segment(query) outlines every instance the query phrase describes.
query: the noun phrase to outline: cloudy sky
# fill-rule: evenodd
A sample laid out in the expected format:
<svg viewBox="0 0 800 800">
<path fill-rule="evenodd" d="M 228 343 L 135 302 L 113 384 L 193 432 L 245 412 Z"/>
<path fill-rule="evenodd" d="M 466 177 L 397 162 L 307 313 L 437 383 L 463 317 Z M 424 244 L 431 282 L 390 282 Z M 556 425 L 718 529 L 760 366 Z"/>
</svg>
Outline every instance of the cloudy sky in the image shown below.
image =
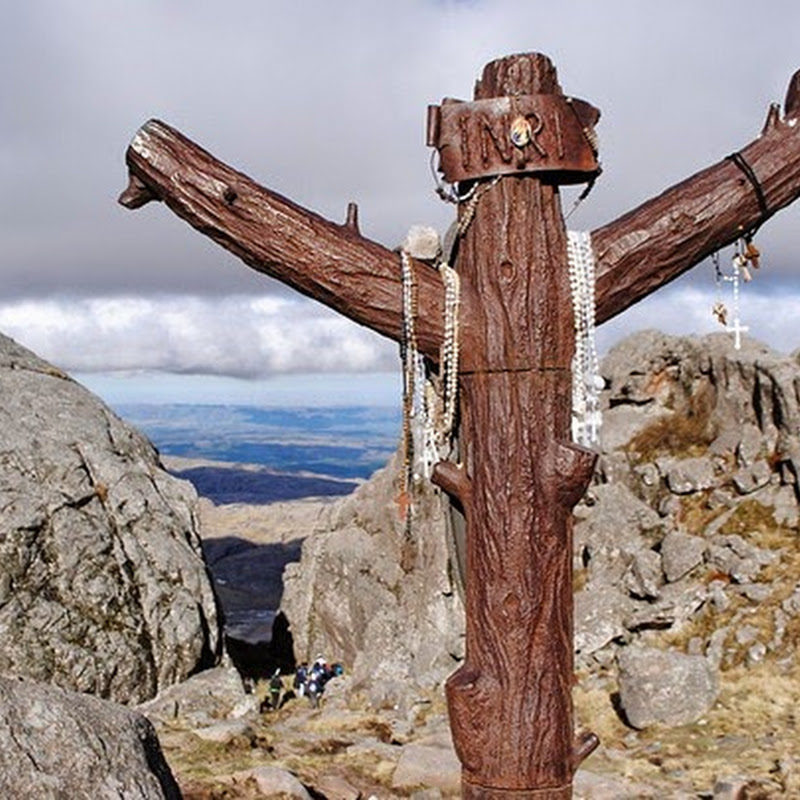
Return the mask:
<svg viewBox="0 0 800 800">
<path fill-rule="evenodd" d="M 800 4 L 794 0 L 559 0 L 406 0 L 394 3 L 255 0 L 31 0 L 3 4 L 0 29 L 0 175 L 0 329 L 113 399 L 185 399 L 293 402 L 391 398 L 397 389 L 398 348 L 244 266 L 155 203 L 133 213 L 115 203 L 127 180 L 123 153 L 138 127 L 153 116 L 162 119 L 258 182 L 335 221 L 343 221 L 348 200 L 359 203 L 362 233 L 392 248 L 414 223 L 446 229 L 453 211 L 436 197 L 424 140 L 426 106 L 448 96 L 468 98 L 485 62 L 514 52 L 539 51 L 553 58 L 564 90 L 602 109 L 599 133 L 604 172 L 592 194 L 570 220 L 570 227 L 594 228 L 749 142 L 760 131 L 769 103 L 783 100 L 790 76 L 800 67 Z M 741 313 L 753 336 L 787 353 L 800 346 L 800 202 L 765 224 L 758 236 L 764 267 L 742 293 Z M 598 335 L 604 349 L 627 332 L 649 326 L 680 334 L 715 330 L 713 268 L 707 263 L 603 327 Z"/>
</svg>

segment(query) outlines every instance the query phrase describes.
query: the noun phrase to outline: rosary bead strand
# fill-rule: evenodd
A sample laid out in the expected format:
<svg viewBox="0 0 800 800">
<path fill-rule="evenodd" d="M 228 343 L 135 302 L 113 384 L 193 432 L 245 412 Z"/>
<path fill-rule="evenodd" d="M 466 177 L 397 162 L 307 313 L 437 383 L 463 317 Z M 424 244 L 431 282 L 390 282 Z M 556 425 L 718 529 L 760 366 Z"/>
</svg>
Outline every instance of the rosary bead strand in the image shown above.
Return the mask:
<svg viewBox="0 0 800 800">
<path fill-rule="evenodd" d="M 595 446 L 599 440 L 599 428 L 602 422 L 598 393 L 602 383 L 596 349 L 595 332 L 595 265 L 589 232 L 567 231 L 569 281 L 573 304 L 575 339 L 575 350 L 572 365 L 573 407 L 573 440 L 587 447 Z"/>
</svg>

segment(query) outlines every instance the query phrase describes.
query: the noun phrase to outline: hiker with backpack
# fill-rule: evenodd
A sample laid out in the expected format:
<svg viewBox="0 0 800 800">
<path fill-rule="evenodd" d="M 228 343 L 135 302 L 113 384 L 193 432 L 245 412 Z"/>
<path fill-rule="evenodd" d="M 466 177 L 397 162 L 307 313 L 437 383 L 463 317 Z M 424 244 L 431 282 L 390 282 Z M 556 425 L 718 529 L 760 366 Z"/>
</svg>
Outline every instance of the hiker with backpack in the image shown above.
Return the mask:
<svg viewBox="0 0 800 800">
<path fill-rule="evenodd" d="M 278 668 L 274 674 L 270 681 L 269 686 L 270 706 L 272 710 L 278 710 L 280 707 L 281 697 L 283 689 L 283 682 Z"/>
</svg>

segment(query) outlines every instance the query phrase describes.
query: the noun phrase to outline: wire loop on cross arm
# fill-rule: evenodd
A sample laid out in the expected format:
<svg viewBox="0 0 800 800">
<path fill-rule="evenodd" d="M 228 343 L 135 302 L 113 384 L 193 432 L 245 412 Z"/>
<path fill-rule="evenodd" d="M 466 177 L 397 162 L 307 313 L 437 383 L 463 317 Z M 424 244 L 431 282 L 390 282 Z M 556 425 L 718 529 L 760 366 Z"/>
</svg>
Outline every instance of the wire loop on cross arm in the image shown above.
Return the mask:
<svg viewBox="0 0 800 800">
<path fill-rule="evenodd" d="M 755 172 L 751 166 L 740 152 L 735 152 L 726 157 L 726 160 L 730 160 L 740 169 L 752 186 L 756 195 L 761 213 L 761 219 L 750 228 L 748 235 L 752 237 L 758 229 L 771 214 L 763 188 Z"/>
</svg>

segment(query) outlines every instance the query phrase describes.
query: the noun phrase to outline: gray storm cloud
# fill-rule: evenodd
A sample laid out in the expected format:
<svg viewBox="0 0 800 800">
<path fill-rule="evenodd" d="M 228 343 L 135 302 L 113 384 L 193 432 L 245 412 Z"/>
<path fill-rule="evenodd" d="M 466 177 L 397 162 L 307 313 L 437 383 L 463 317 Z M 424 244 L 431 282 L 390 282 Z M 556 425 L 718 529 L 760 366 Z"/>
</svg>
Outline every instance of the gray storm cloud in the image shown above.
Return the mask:
<svg viewBox="0 0 800 800">
<path fill-rule="evenodd" d="M 313 0 L 297 4 L 243 0 L 235 4 L 149 0 L 42 0 L 5 5 L 0 35 L 2 125 L 0 129 L 0 278 L 5 312 L 0 328 L 32 346 L 45 341 L 62 363 L 157 365 L 161 369 L 250 375 L 260 370 L 329 369 L 326 360 L 346 340 L 354 363 L 384 363 L 391 346 L 294 298 L 290 291 L 241 264 L 155 203 L 131 214 L 115 202 L 126 181 L 123 152 L 139 125 L 151 117 L 163 118 L 219 157 L 268 187 L 333 220 L 343 220 L 347 201 L 359 202 L 363 233 L 391 247 L 401 241 L 409 225 L 423 222 L 444 230 L 454 213 L 435 196 L 424 139 L 425 107 L 447 96 L 467 98 L 484 63 L 503 54 L 536 50 L 552 56 L 566 91 L 589 100 L 604 112 L 598 128 L 604 172 L 593 193 L 570 220 L 570 227 L 595 228 L 756 137 L 770 102 L 782 100 L 790 76 L 799 66 L 800 3 L 678 0 L 660 4 L 626 0 L 547 2 L 536 0 L 416 0 L 391 4 Z M 770 272 L 764 277 L 792 287 L 781 302 L 797 298 L 800 209 L 792 207 L 768 222 L 758 237 Z M 130 313 L 123 338 L 97 309 L 105 303 L 121 307 L 139 300 L 151 311 Z M 264 316 L 245 310 L 245 297 L 276 298 L 277 310 Z M 671 294 L 650 302 L 648 318 L 672 321 Z M 224 326 L 212 311 L 223 306 L 243 314 L 247 324 Z M 634 326 L 635 307 L 613 331 Z"/>
</svg>

